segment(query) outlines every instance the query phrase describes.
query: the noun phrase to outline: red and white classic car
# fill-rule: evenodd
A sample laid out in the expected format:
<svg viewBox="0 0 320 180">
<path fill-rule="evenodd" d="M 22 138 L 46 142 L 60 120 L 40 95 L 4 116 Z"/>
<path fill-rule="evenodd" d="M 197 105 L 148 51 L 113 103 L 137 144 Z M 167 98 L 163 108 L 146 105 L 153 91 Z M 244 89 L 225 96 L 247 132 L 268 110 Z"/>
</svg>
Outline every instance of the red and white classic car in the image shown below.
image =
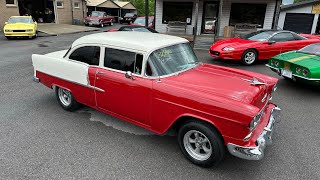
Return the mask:
<svg viewBox="0 0 320 180">
<path fill-rule="evenodd" d="M 264 75 L 246 71 L 206 64 L 199 62 L 187 40 L 177 37 L 160 34 L 136 32 L 116 32 L 112 33 L 99 33 L 82 37 L 75 41 L 69 50 L 55 52 L 44 55 L 32 55 L 34 70 L 34 81 L 39 82 L 55 90 L 58 102 L 66 110 L 71 111 L 76 109 L 80 103 L 127 121 L 159 134 L 163 134 L 171 128 L 177 130 L 178 136 L 178 143 L 183 153 L 191 162 L 204 167 L 208 167 L 216 164 L 223 159 L 226 148 L 232 155 L 249 160 L 260 160 L 264 155 L 264 148 L 270 143 L 274 124 L 279 118 L 280 109 L 270 101 L 273 93 L 276 88 L 277 79 Z"/>
</svg>

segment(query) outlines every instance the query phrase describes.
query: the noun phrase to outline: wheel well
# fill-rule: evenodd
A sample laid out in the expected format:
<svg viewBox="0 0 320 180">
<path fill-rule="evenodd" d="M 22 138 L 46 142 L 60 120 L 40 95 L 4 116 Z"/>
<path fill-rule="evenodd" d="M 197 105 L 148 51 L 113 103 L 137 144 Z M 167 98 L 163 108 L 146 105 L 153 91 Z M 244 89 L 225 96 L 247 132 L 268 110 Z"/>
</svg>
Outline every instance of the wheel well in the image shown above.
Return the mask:
<svg viewBox="0 0 320 180">
<path fill-rule="evenodd" d="M 171 130 L 173 130 L 177 132 L 178 131 L 180 127 L 189 122 L 199 122 L 209 126 L 210 127 L 216 130 L 217 132 L 220 136 L 223 141 L 224 141 L 224 137 L 223 139 L 221 132 L 212 124 L 204 120 L 190 116 L 183 116 L 181 117 L 175 121 L 169 129 L 168 131 Z"/>
<path fill-rule="evenodd" d="M 244 52 L 248 51 L 249 50 L 254 50 L 257 54 L 257 59 L 259 56 L 259 51 L 257 49 L 253 48 L 248 48 L 250 49 L 246 49 Z M 244 54 L 244 53 L 243 52 L 243 54 Z"/>
</svg>

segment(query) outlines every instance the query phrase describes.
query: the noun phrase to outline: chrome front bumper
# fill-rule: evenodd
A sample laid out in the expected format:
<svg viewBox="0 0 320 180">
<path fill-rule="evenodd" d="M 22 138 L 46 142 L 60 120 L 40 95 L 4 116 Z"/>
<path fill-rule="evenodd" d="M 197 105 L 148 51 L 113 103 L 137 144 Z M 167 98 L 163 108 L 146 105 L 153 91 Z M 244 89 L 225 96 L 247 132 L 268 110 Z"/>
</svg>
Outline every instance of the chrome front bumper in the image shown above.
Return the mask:
<svg viewBox="0 0 320 180">
<path fill-rule="evenodd" d="M 231 154 L 235 156 L 243 159 L 252 160 L 259 160 L 263 158 L 264 156 L 264 150 L 266 146 L 271 144 L 272 142 L 272 136 L 274 128 L 274 123 L 280 121 L 280 113 L 281 109 L 277 107 L 275 107 L 271 112 L 270 119 L 268 124 L 264 129 L 262 133 L 258 138 L 256 142 L 256 146 L 254 147 L 249 147 L 239 146 L 231 143 L 227 144 L 227 147 L 230 153 Z"/>
</svg>

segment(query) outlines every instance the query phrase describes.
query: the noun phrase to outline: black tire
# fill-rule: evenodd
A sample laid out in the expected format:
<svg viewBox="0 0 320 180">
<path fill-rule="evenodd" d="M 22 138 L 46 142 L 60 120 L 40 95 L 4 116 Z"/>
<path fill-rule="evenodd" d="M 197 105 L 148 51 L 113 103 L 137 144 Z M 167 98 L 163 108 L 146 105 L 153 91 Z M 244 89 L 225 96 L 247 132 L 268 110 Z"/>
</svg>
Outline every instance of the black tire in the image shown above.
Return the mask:
<svg viewBox="0 0 320 180">
<path fill-rule="evenodd" d="M 80 104 L 74 99 L 74 97 L 71 92 L 67 90 L 62 88 L 56 87 L 55 89 L 56 97 L 58 101 L 62 108 L 68 111 L 73 111 L 77 109 L 78 109 Z M 61 94 L 61 91 L 69 92 L 70 94 L 70 103 L 66 104 L 61 98 L 62 98 L 60 92 Z"/>
<path fill-rule="evenodd" d="M 37 30 L 35 34 L 32 38 L 33 39 L 34 39 L 38 37 L 38 32 Z"/>
<path fill-rule="evenodd" d="M 113 26 L 113 22 L 111 22 L 110 21 L 109 26 Z"/>
<path fill-rule="evenodd" d="M 103 22 L 101 22 L 100 27 L 103 28 L 104 26 Z"/>
<path fill-rule="evenodd" d="M 252 49 L 250 49 L 246 50 L 242 55 L 242 59 L 241 60 L 243 64 L 249 66 L 253 64 L 257 61 L 258 57 L 258 52 L 256 50 Z"/>
<path fill-rule="evenodd" d="M 8 40 L 12 40 L 12 37 L 6 36 L 5 36 Z"/>
<path fill-rule="evenodd" d="M 178 142 L 181 150 L 186 157 L 193 163 L 199 166 L 204 167 L 210 167 L 216 165 L 223 159 L 225 152 L 225 147 L 221 135 L 217 131 L 217 130 L 212 127 L 204 122 L 195 121 L 191 121 L 179 127 L 178 136 Z M 199 149 L 200 147 L 199 153 L 203 152 L 206 153 L 205 149 L 212 153 L 208 153 L 204 159 L 194 157 L 194 154 L 197 148 L 197 145 Z M 194 136 L 195 142 L 192 143 L 190 140 L 192 134 L 189 136 L 190 133 L 198 133 L 198 140 L 203 142 L 197 144 L 196 136 Z M 200 138 L 204 136 L 206 138 Z M 203 140 L 209 140 L 205 142 Z M 194 143 L 194 146 L 190 145 Z M 193 149 L 194 150 L 190 150 L 190 148 Z"/>
</svg>

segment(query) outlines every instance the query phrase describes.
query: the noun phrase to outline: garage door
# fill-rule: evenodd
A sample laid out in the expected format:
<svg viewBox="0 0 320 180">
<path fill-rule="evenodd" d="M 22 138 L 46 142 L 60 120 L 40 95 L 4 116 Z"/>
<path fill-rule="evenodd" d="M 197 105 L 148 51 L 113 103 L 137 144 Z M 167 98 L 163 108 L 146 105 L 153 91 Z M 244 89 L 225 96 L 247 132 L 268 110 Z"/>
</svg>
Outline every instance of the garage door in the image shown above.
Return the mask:
<svg viewBox="0 0 320 180">
<path fill-rule="evenodd" d="M 288 30 L 293 31 L 297 33 L 303 33 L 310 34 L 311 32 L 314 18 L 314 14 L 309 14 L 291 13 L 287 13 L 286 16 L 283 30 Z"/>
</svg>

